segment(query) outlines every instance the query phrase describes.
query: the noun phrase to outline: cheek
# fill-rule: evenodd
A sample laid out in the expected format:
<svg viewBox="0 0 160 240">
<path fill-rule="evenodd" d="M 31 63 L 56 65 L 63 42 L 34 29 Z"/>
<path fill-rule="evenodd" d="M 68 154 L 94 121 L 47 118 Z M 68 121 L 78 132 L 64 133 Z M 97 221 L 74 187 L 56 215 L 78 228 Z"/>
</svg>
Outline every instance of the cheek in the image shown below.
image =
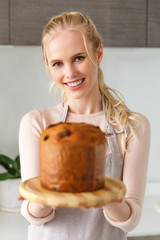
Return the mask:
<svg viewBox="0 0 160 240">
<path fill-rule="evenodd" d="M 95 65 L 92 64 L 92 65 L 86 67 L 86 72 L 88 76 L 89 76 L 94 80 L 95 79 L 96 81 L 97 77 L 98 69 Z"/>
<path fill-rule="evenodd" d="M 55 82 L 59 84 L 61 80 L 61 76 L 60 72 L 57 71 L 57 72 L 52 71 L 50 72 L 52 77 Z"/>
<path fill-rule="evenodd" d="M 96 71 L 96 67 L 92 64 L 89 62 L 88 63 L 83 65 L 81 69 L 81 71 L 84 71 L 82 72 L 89 76 L 94 75 L 95 75 Z"/>
</svg>

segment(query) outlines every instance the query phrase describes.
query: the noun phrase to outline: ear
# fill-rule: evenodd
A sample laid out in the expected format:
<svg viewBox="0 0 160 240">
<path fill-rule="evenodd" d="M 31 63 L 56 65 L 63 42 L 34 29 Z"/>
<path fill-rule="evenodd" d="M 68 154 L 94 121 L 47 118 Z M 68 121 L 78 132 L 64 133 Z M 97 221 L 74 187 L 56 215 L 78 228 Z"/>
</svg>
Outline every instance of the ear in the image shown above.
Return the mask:
<svg viewBox="0 0 160 240">
<path fill-rule="evenodd" d="M 98 50 L 98 52 L 97 61 L 99 65 L 101 61 L 103 56 L 103 44 L 100 44 Z"/>
</svg>

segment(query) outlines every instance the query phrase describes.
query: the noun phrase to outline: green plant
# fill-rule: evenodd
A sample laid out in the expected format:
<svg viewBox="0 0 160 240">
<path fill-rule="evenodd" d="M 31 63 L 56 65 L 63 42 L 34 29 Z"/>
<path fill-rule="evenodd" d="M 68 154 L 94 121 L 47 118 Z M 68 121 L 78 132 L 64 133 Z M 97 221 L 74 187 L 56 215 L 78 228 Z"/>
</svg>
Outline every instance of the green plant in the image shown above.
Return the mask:
<svg viewBox="0 0 160 240">
<path fill-rule="evenodd" d="M 1 173 L 0 174 L 0 181 L 2 180 L 18 178 L 21 178 L 20 167 L 20 159 L 19 155 L 14 159 L 12 159 L 4 155 L 0 154 L 0 165 L 3 166 L 6 171 L 7 172 Z"/>
</svg>

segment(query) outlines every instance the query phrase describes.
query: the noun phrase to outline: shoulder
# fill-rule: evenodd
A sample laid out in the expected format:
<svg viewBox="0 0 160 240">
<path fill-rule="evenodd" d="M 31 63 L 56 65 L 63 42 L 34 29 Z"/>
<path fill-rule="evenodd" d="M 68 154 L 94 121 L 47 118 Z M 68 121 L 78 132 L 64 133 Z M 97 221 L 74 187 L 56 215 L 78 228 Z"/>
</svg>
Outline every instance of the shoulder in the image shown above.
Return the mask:
<svg viewBox="0 0 160 240">
<path fill-rule="evenodd" d="M 130 130 L 128 135 L 129 139 L 130 137 L 132 138 L 133 137 L 138 140 L 139 138 L 139 141 L 145 140 L 146 141 L 150 141 L 151 130 L 151 126 L 149 121 L 147 117 L 139 113 L 133 113 L 129 118 L 130 126 Z"/>
<path fill-rule="evenodd" d="M 135 130 L 140 130 L 144 131 L 146 130 L 150 130 L 151 126 L 150 127 L 150 123 L 147 117 L 146 116 L 139 113 L 133 113 L 129 118 L 130 124 L 133 128 Z"/>
<path fill-rule="evenodd" d="M 36 123 L 34 122 L 39 122 L 40 120 L 40 114 L 38 110 L 35 110 L 25 113 L 20 122 L 20 128 L 27 126 L 28 124 L 30 125 Z"/>
<path fill-rule="evenodd" d="M 29 127 L 40 128 L 41 130 L 46 128 L 50 124 L 58 123 L 56 122 L 59 120 L 59 116 L 61 112 L 62 106 L 61 108 L 61 104 L 60 104 L 56 106 L 55 107 L 39 109 L 28 112 L 22 117 L 20 124 L 20 128 L 23 127 Z"/>
</svg>

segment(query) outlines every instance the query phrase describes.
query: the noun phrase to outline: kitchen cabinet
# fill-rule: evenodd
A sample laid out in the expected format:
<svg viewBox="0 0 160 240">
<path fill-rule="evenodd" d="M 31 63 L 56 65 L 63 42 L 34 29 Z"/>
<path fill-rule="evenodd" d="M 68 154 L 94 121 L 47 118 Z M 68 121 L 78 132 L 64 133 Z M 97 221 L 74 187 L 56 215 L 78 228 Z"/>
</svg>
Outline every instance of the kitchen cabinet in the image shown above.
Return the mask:
<svg viewBox="0 0 160 240">
<path fill-rule="evenodd" d="M 11 44 L 20 45 L 40 45 L 42 32 L 45 25 L 49 20 L 52 16 L 57 15 L 65 11 L 81 11 L 97 19 L 98 23 L 103 23 L 103 17 L 101 13 L 102 8 L 104 14 L 103 4 L 103 0 L 96 1 L 88 0 L 89 1 L 84 0 L 80 1 L 70 0 L 37 0 L 33 1 L 31 0 L 10 0 L 10 4 L 11 12 L 10 16 L 11 20 Z"/>
<path fill-rule="evenodd" d="M 104 46 L 107 47 L 160 47 L 160 1 L 154 0 L 120 0 L 86 0 L 44 0 L 0 0 L 0 44 L 9 45 L 40 45 L 42 32 L 45 25 L 52 16 L 59 14 L 64 11 L 81 11 L 90 17 L 94 22 L 102 37 Z"/>
<path fill-rule="evenodd" d="M 102 35 L 104 39 L 104 45 L 110 47 L 145 47 L 145 38 L 146 12 L 146 0 L 140 0 L 142 1 L 137 0 L 131 1 L 133 0 L 121 0 L 123 1 L 115 0 L 107 0 L 109 1 L 104 1 L 103 20 Z"/>
<path fill-rule="evenodd" d="M 11 36 L 11 40 L 10 44 L 13 45 L 40 45 L 41 41 L 41 36 L 43 29 L 44 26 L 50 18 L 52 14 L 57 13 L 55 1 L 41 0 L 33 0 L 35 1 L 29 0 L 10 0 L 10 18 L 11 22 L 10 26 Z"/>
<path fill-rule="evenodd" d="M 41 40 L 41 36 L 44 26 L 52 16 L 56 15 L 64 11 L 81 11 L 88 15 L 95 23 L 103 39 L 104 46 L 129 47 L 145 47 L 145 37 L 146 15 L 146 0 L 121 0 L 123 1 L 115 0 L 101 0 L 97 1 L 89 0 L 88 1 L 84 0 L 80 1 L 70 0 L 67 1 L 63 0 L 33 0 L 10 0 L 10 16 L 11 45 L 40 45 Z"/>
<path fill-rule="evenodd" d="M 160 1 L 154 0 L 149 0 L 148 11 L 148 47 L 160 47 Z"/>
<path fill-rule="evenodd" d="M 8 17 L 9 12 L 9 8 L 8 1 L 4 0 L 1 0 L 0 3 L 0 45 L 5 45 L 9 44 L 9 15 Z"/>
</svg>

